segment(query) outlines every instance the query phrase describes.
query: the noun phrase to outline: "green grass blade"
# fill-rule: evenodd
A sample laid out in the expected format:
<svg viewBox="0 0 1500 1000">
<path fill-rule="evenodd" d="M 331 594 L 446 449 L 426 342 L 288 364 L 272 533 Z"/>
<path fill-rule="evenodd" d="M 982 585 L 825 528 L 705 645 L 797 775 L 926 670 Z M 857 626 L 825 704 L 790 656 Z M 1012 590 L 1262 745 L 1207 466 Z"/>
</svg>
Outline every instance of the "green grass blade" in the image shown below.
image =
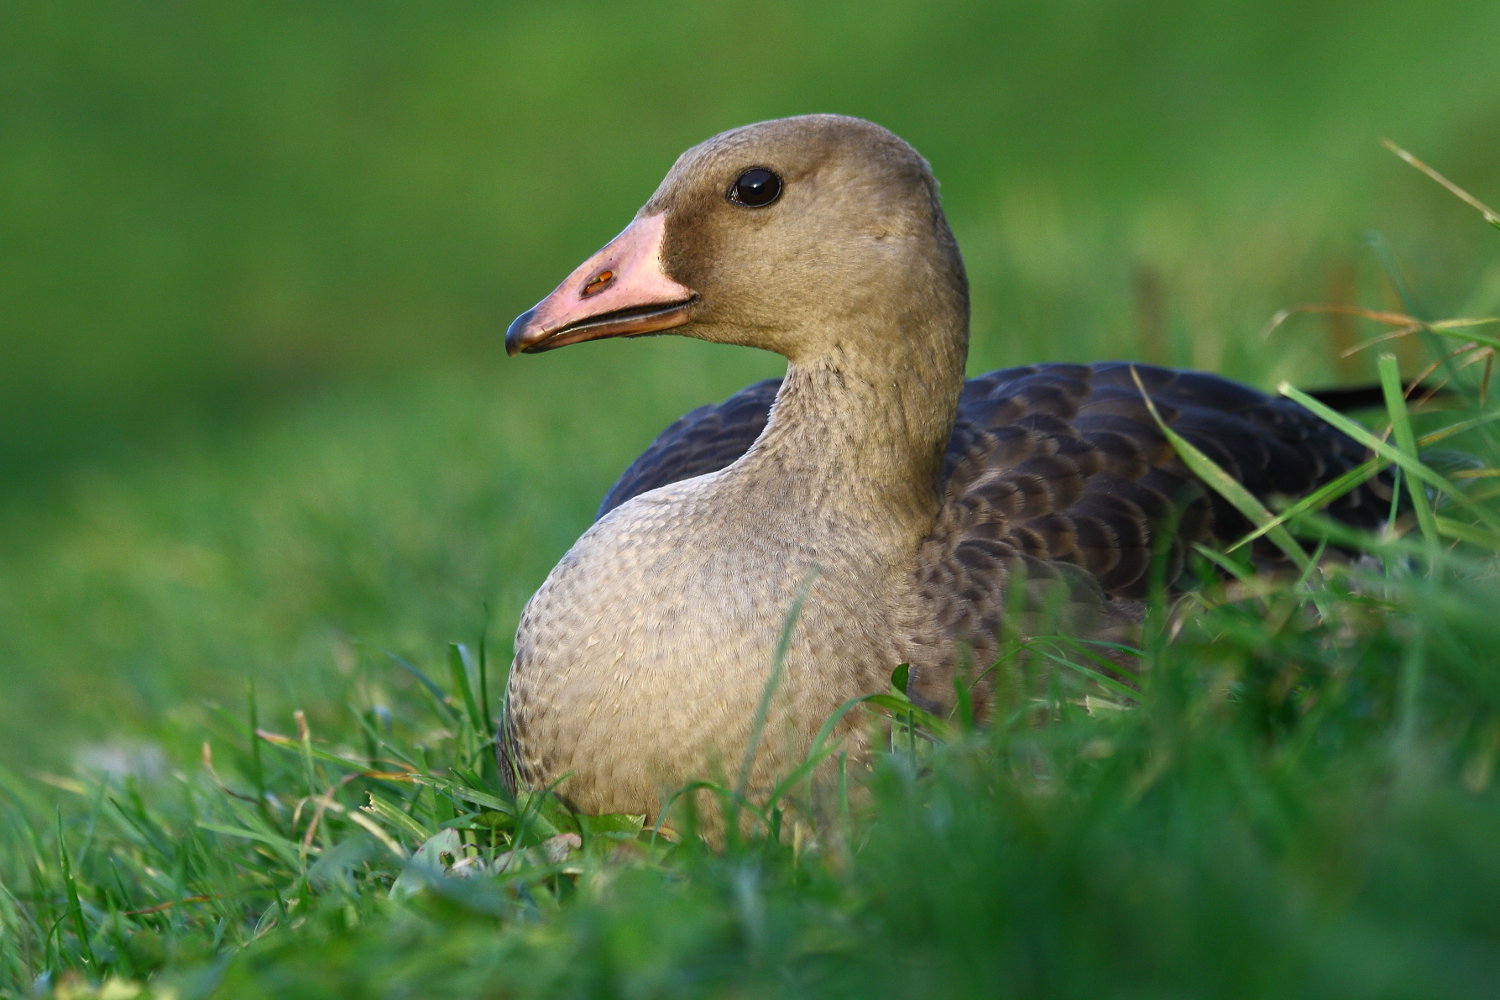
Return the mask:
<svg viewBox="0 0 1500 1000">
<path fill-rule="evenodd" d="M 1400 378 L 1398 361 L 1395 355 L 1387 352 L 1378 357 L 1378 370 L 1396 444 L 1406 454 L 1417 460 L 1418 452 L 1415 435 L 1411 425 Z M 1408 476 L 1408 489 L 1422 534 L 1429 547 L 1435 549 L 1441 544 L 1426 489 Z"/>
<path fill-rule="evenodd" d="M 488 810 L 513 814 L 515 810 L 515 805 L 504 801 L 498 797 L 458 783 L 445 781 L 430 775 L 420 775 L 413 778 L 415 782 L 455 798 Z"/>
<path fill-rule="evenodd" d="M 1286 382 L 1282 382 L 1278 387 L 1279 392 L 1303 406 L 1375 453 L 1400 467 L 1410 476 L 1421 480 L 1447 494 L 1458 504 L 1470 510 L 1493 531 L 1500 533 L 1500 523 L 1491 513 L 1474 503 L 1450 482 L 1417 459 L 1376 436 L 1366 428 Z"/>
<path fill-rule="evenodd" d="M 1328 539 L 1322 539 L 1313 554 L 1311 565 L 1301 572 L 1292 589 L 1299 591 L 1307 587 L 1316 569 L 1320 565 L 1328 544 Z"/>
<path fill-rule="evenodd" d="M 71 862 L 65 839 L 61 807 L 56 810 L 56 827 L 60 868 L 67 896 L 68 914 L 72 921 L 83 961 L 88 968 L 94 969 L 97 965 L 91 944 L 78 890 L 77 878 Z"/>
<path fill-rule="evenodd" d="M 435 832 L 418 823 L 403 810 L 372 792 L 367 792 L 369 804 L 361 809 L 374 815 L 389 826 L 412 839 L 415 845 L 419 846 Z"/>
<path fill-rule="evenodd" d="M 450 643 L 448 661 L 452 683 L 455 691 L 460 697 L 471 726 L 478 733 L 486 732 L 484 718 L 478 707 L 469 677 L 464 655 L 465 651 L 459 643 Z"/>
<path fill-rule="evenodd" d="M 1436 516 L 1434 520 L 1437 532 L 1445 537 L 1468 543 L 1488 550 L 1500 555 L 1500 533 L 1491 532 L 1477 526 L 1465 524 L 1442 516 Z"/>
<path fill-rule="evenodd" d="M 1213 563 L 1232 577 L 1242 583 L 1247 582 L 1253 576 L 1243 566 L 1231 559 L 1224 553 L 1204 545 L 1195 543 L 1193 547 L 1198 554 Z"/>
<path fill-rule="evenodd" d="M 265 776 L 262 751 L 257 733 L 259 729 L 257 700 L 253 679 L 246 678 L 246 692 L 248 711 L 248 730 L 250 757 L 251 778 L 256 790 L 257 802 L 263 805 L 266 798 Z"/>
<path fill-rule="evenodd" d="M 445 718 L 455 723 L 459 721 L 457 714 L 447 701 L 446 695 L 439 686 L 414 665 L 404 658 L 388 650 L 380 649 L 381 653 L 401 667 L 410 675 L 420 683 L 429 696 L 439 717 Z"/>
<path fill-rule="evenodd" d="M 1142 697 L 1140 692 L 1094 668 L 1079 664 L 1065 657 L 1035 645 L 1030 647 L 1045 657 L 1093 681 L 1117 696 L 1136 702 Z"/>
<path fill-rule="evenodd" d="M 771 671 L 763 688 L 752 726 L 751 735 L 746 747 L 734 788 L 735 800 L 742 800 L 750 778 L 764 728 L 768 718 L 771 702 L 785 666 L 785 659 L 790 647 L 792 635 L 812 586 L 819 574 L 819 568 L 813 567 L 800 585 L 786 616 L 783 625 Z"/>
<path fill-rule="evenodd" d="M 1269 522 L 1255 529 L 1225 550 L 1231 553 L 1306 512 L 1318 509 L 1361 485 L 1380 471 L 1382 463 L 1371 461 L 1350 470 L 1288 507 Z"/>
<path fill-rule="evenodd" d="M 287 866 L 295 870 L 300 869 L 299 846 L 279 836 L 267 831 L 260 831 L 245 827 L 234 827 L 223 824 L 201 821 L 196 824 L 199 829 L 221 835 L 252 840 L 269 846 Z"/>
<path fill-rule="evenodd" d="M 1265 528 L 1265 534 L 1290 559 L 1300 568 L 1305 568 L 1310 562 L 1308 555 L 1286 529 L 1284 525 L 1274 524 L 1275 516 L 1240 483 L 1223 470 L 1211 459 L 1171 429 L 1161 417 L 1133 365 L 1132 376 L 1152 417 L 1184 463 L 1192 472 L 1229 502 L 1256 526 Z"/>
<path fill-rule="evenodd" d="M 312 745 L 310 740 L 306 741 L 280 734 L 262 730 L 257 735 L 260 740 L 301 756 L 305 755 L 312 760 L 335 765 L 354 773 L 371 774 L 367 761 L 345 757 L 337 753 Z"/>
<path fill-rule="evenodd" d="M 479 699 L 483 714 L 485 726 L 484 732 L 487 739 L 495 738 L 497 731 L 490 708 L 488 677 L 488 624 L 481 634 L 477 654 L 477 668 L 479 688 Z"/>
<path fill-rule="evenodd" d="M 676 790 L 667 798 L 659 813 L 657 822 L 653 827 L 650 843 L 654 847 L 664 823 L 671 809 L 680 798 L 693 792 L 703 790 L 709 791 L 732 803 L 735 807 L 749 812 L 769 828 L 769 821 L 753 803 L 740 793 L 719 783 L 705 780 L 695 780 L 687 783 Z"/>
<path fill-rule="evenodd" d="M 1468 342 L 1481 346 L 1500 349 L 1500 338 L 1475 333 L 1465 327 L 1443 322 L 1429 323 L 1418 321 L 1422 329 L 1433 334 L 1453 340 Z M 1495 318 L 1484 318 L 1486 319 L 1470 321 L 1477 324 L 1496 322 Z"/>
<path fill-rule="evenodd" d="M 773 803 L 780 800 L 795 785 L 805 779 L 809 780 L 816 767 L 835 752 L 834 748 L 825 746 L 838 725 L 854 708 L 873 700 L 877 695 L 871 694 L 850 698 L 826 719 L 815 736 L 802 763 L 789 774 L 778 782 L 769 801 Z"/>
<path fill-rule="evenodd" d="M 310 731 L 310 726 L 307 721 L 305 712 L 301 709 L 296 709 L 293 714 L 298 730 L 299 747 L 302 757 L 307 796 L 316 796 L 319 791 L 319 783 L 317 777 Z"/>
<path fill-rule="evenodd" d="M 1418 448 L 1426 448 L 1438 443 L 1448 437 L 1486 425 L 1500 419 L 1500 409 L 1488 414 L 1454 423 L 1429 433 L 1418 439 Z"/>
<path fill-rule="evenodd" d="M 945 740 L 949 737 L 951 728 L 944 720 L 912 703 L 909 699 L 891 694 L 875 694 L 866 697 L 863 703 L 886 709 L 898 722 L 914 724 L 938 740 Z"/>
</svg>

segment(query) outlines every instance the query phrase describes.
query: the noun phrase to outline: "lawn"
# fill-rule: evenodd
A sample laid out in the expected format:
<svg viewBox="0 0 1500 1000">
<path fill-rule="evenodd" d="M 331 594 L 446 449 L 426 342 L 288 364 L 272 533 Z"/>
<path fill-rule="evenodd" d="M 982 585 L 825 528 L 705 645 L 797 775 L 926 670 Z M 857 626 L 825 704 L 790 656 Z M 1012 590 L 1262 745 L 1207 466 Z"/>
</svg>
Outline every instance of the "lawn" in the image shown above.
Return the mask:
<svg viewBox="0 0 1500 1000">
<path fill-rule="evenodd" d="M 1152 618 L 1141 691 L 1109 690 L 1062 639 L 1008 654 L 1005 710 L 977 733 L 953 719 L 906 731 L 895 687 L 896 739 L 873 773 L 848 775 L 849 795 L 814 801 L 798 786 L 724 850 L 500 793 L 486 745 L 519 610 L 628 461 L 676 415 L 780 371 L 777 358 L 671 338 L 595 344 L 539 357 L 503 359 L 503 326 L 624 224 L 681 149 L 725 126 L 805 110 L 858 113 L 896 129 L 932 160 L 975 287 L 972 372 L 1029 361 L 1124 357 L 1213 369 L 1267 388 L 1374 381 L 1376 350 L 1338 355 L 1383 326 L 1347 316 L 1297 316 L 1264 335 L 1279 308 L 1322 301 L 1438 318 L 1500 313 L 1500 231 L 1378 144 L 1388 134 L 1492 205 L 1500 201 L 1500 11 L 1491 4 L 912 4 L 838 6 L 372 5 L 369 9 L 13 4 L 0 20 L 0 252 L 0 678 L 0 995 L 309 996 L 993 995 L 1479 997 L 1500 977 L 1500 797 L 1491 778 L 1500 748 L 1500 597 L 1487 526 L 1454 499 L 1487 483 L 1451 454 L 1425 457 L 1442 476 L 1466 472 L 1437 515 L 1475 525 L 1465 544 L 1434 561 L 1421 533 L 1344 541 L 1372 553 L 1363 564 L 1294 581 L 1205 586 Z M 1418 333 L 1388 346 L 1409 378 L 1450 341 Z M 1487 413 L 1469 377 L 1459 410 L 1418 417 L 1417 434 Z M 1483 426 L 1437 445 L 1497 464 Z"/>
</svg>

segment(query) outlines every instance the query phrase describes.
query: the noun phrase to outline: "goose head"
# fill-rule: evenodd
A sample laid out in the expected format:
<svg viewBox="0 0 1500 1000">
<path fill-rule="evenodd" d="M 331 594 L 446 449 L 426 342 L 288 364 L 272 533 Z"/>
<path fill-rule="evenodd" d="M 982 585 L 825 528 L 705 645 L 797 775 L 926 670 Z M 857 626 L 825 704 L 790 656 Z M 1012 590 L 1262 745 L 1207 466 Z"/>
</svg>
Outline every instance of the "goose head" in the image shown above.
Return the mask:
<svg viewBox="0 0 1500 1000">
<path fill-rule="evenodd" d="M 709 341 L 768 349 L 798 364 L 835 352 L 904 356 L 897 342 L 936 326 L 961 357 L 967 342 L 967 285 L 961 257 L 939 205 L 936 183 L 925 160 L 898 136 L 868 121 L 836 115 L 811 115 L 753 124 L 722 133 L 685 152 L 626 229 L 569 275 L 551 294 L 511 323 L 505 340 L 508 354 L 535 353 L 592 340 L 672 332 Z"/>
</svg>

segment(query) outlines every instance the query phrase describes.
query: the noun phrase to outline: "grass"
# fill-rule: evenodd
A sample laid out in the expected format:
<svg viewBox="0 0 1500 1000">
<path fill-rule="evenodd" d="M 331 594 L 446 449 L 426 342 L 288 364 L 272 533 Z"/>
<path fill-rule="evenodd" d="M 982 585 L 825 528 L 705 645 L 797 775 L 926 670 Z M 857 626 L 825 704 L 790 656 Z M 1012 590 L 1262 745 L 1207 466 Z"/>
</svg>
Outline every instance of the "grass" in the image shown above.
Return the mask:
<svg viewBox="0 0 1500 1000">
<path fill-rule="evenodd" d="M 1363 556 L 1305 564 L 1294 577 L 1253 576 L 1243 553 L 1201 554 L 1185 596 L 1152 599 L 1138 688 L 1098 673 L 1088 647 L 1057 635 L 1014 640 L 995 665 L 997 701 L 990 725 L 926 717 L 907 702 L 899 669 L 888 692 L 849 706 L 890 737 L 869 773 L 841 774 L 831 798 L 792 773 L 771 802 L 745 804 L 754 820 L 718 850 L 683 832 L 646 826 L 640 816 L 574 816 L 546 792 L 506 796 L 494 775 L 492 703 L 501 681 L 490 644 L 450 644 L 419 666 L 371 644 L 346 644 L 346 664 L 310 714 L 290 691 L 267 711 L 252 681 L 236 706 L 208 705 L 169 738 L 169 757 L 0 774 L 0 996 L 112 997 L 301 996 L 1066 996 L 1487 997 L 1500 971 L 1500 784 L 1500 679 L 1493 652 L 1500 647 L 1500 532 L 1491 528 L 1492 408 L 1466 360 L 1492 350 L 1484 335 L 1463 333 L 1449 408 L 1434 413 L 1406 402 L 1390 354 L 1382 357 L 1389 427 L 1343 422 L 1375 455 L 1364 474 L 1399 468 L 1412 495 L 1382 534 L 1363 536 L 1324 520 L 1306 504 L 1280 514 L 1244 503 L 1259 532 Z M 1465 328 L 1396 320 L 1408 334 Z M 1431 449 L 1436 443 L 1460 444 L 1464 463 Z M 1208 463 L 1199 474 L 1236 500 Z"/>
<path fill-rule="evenodd" d="M 250 707 L 212 713 L 199 759 L 157 777 L 6 777 L 2 894 L 4 995 L 87 995 L 85 981 L 122 995 L 149 979 L 152 996 L 555 996 L 890 995 L 1487 996 L 1500 965 L 1497 757 L 1500 753 L 1500 695 L 1492 660 L 1500 602 L 1492 561 L 1449 555 L 1434 574 L 1404 551 L 1396 573 L 1359 569 L 1314 574 L 1303 584 L 1261 582 L 1252 597 L 1218 585 L 1197 593 L 1193 613 L 1159 614 L 1146 644 L 1151 669 L 1129 709 L 1091 683 L 1088 670 L 1024 670 L 1024 657 L 1000 665 L 1019 672 L 991 728 L 911 741 L 900 730 L 868 778 L 869 798 L 820 811 L 790 795 L 782 805 L 783 836 L 745 836 L 721 852 L 653 838 L 636 817 L 574 818 L 542 796 L 507 801 L 496 790 L 483 715 L 470 696 L 485 665 L 458 649 L 448 691 L 422 681 L 419 698 L 367 701 L 373 686 L 408 675 L 409 666 L 371 658 L 343 721 L 325 732 L 287 719 L 278 733 Z"/>
</svg>

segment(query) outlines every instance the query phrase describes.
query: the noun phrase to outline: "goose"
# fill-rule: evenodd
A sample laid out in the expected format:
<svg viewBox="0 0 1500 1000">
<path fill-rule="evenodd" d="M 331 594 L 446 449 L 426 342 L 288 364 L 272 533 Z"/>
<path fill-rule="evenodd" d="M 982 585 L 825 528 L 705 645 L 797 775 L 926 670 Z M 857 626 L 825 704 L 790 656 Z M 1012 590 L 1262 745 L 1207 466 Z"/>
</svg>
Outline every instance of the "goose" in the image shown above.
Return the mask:
<svg viewBox="0 0 1500 1000">
<path fill-rule="evenodd" d="M 755 795 L 800 763 L 823 723 L 851 697 L 887 690 L 894 667 L 908 663 L 908 694 L 939 714 L 954 707 L 957 680 L 972 684 L 972 708 L 983 718 L 991 692 L 983 666 L 995 655 L 1002 628 L 1064 627 L 1081 639 L 1126 638 L 1141 622 L 1155 552 L 1166 586 L 1178 581 L 1192 545 L 1237 539 L 1250 525 L 1186 469 L 1144 403 L 1137 374 L 1163 419 L 1259 497 L 1300 497 L 1365 460 L 1363 448 L 1300 406 L 1211 374 L 1121 363 L 1028 365 L 965 379 L 970 306 L 965 268 L 927 161 L 894 133 L 860 118 L 809 114 L 728 130 L 684 152 L 628 226 L 507 329 L 506 352 L 532 354 L 599 339 L 669 333 L 772 351 L 788 360 L 785 378 L 754 384 L 723 403 L 695 409 L 665 430 L 607 493 L 596 520 L 546 578 L 520 614 L 498 745 L 504 775 L 513 788 L 553 789 L 578 812 L 658 815 L 668 794 L 691 780 L 736 772 L 749 751 L 746 786 Z M 1372 527 L 1388 508 L 1389 490 L 1376 480 L 1333 503 L 1331 515 Z M 852 760 L 869 756 L 868 735 L 850 724 L 838 731 Z"/>
</svg>

